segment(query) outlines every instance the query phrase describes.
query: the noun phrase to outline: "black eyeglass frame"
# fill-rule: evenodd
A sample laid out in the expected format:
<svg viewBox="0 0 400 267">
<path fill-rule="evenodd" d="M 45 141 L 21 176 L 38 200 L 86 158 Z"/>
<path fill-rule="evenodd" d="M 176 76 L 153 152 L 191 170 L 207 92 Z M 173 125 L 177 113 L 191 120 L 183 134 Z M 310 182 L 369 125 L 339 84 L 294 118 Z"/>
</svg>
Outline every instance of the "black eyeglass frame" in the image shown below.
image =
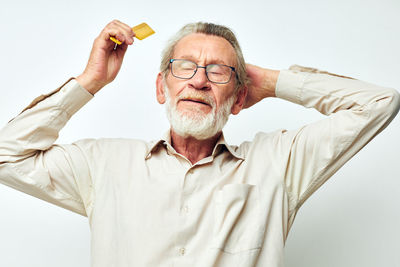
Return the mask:
<svg viewBox="0 0 400 267">
<path fill-rule="evenodd" d="M 232 77 L 232 71 L 235 72 L 236 78 L 237 76 L 237 75 L 235 67 L 230 66 L 222 64 L 209 64 L 205 66 L 201 66 L 194 62 L 189 60 L 183 59 L 170 59 L 169 64 L 170 65 L 175 61 L 188 61 L 193 63 L 196 65 L 196 69 L 194 71 L 192 76 L 188 78 L 184 78 L 177 76 L 173 73 L 172 68 L 169 69 L 171 69 L 171 73 L 174 77 L 187 80 L 193 78 L 194 76 L 197 72 L 198 68 L 204 68 L 206 73 L 206 76 L 208 80 L 209 81 L 216 84 L 226 84 L 230 82 Z M 227 82 L 219 82 L 211 81 L 208 76 L 207 66 L 212 66 L 213 65 L 229 67 L 231 70 L 229 78 Z"/>
</svg>

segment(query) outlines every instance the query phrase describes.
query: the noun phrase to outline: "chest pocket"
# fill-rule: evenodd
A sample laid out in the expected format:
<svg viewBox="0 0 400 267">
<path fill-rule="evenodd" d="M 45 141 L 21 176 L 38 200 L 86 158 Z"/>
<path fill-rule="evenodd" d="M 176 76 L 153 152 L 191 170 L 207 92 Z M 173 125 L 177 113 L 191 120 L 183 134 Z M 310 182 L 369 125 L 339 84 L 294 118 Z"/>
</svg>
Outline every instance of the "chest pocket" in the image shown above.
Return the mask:
<svg viewBox="0 0 400 267">
<path fill-rule="evenodd" d="M 264 228 L 261 222 L 259 195 L 259 191 L 258 186 L 246 184 L 226 184 L 221 190 L 217 191 L 214 200 L 215 215 L 214 236 L 212 243 L 212 248 L 221 250 L 228 253 L 237 253 L 261 248 L 264 237 Z"/>
</svg>

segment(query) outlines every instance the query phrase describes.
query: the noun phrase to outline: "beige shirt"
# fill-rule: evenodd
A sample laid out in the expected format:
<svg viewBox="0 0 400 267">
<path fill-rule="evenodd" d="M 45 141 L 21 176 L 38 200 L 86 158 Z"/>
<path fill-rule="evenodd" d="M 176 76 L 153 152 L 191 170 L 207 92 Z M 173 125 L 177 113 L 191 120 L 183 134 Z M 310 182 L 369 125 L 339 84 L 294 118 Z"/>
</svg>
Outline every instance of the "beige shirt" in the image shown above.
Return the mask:
<svg viewBox="0 0 400 267">
<path fill-rule="evenodd" d="M 3 128 L 0 132 L 0 181 L 7 185 L 88 217 L 91 230 L 92 267 L 138 267 L 142 266 L 183 267 L 193 266 L 202 267 L 270 267 L 283 266 L 283 248 L 298 209 L 306 199 L 391 121 L 397 113 L 400 103 L 397 91 L 354 80 L 326 74 L 284 70 L 280 74 L 275 95 L 291 102 L 314 108 L 328 116 L 324 119 L 292 131 L 280 130 L 270 133 L 258 133 L 252 142 L 244 142 L 238 147 L 228 145 L 222 136 L 216 145 L 212 154 L 193 165 L 171 147 L 169 134 L 154 142 L 126 139 L 82 140 L 70 145 L 53 145 L 60 130 L 74 113 L 93 97 L 73 79 L 55 92 L 40 98 Z"/>
</svg>

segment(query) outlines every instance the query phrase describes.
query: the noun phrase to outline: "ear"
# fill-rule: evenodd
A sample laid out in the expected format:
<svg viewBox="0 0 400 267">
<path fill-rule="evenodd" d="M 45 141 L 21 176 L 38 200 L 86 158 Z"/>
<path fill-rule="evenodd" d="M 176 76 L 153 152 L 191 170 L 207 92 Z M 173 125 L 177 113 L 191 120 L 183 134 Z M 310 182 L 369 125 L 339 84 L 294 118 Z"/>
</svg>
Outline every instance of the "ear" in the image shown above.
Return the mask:
<svg viewBox="0 0 400 267">
<path fill-rule="evenodd" d="M 156 92 L 157 100 L 160 104 L 164 104 L 166 100 L 165 97 L 164 79 L 162 72 L 158 73 L 156 81 Z"/>
<path fill-rule="evenodd" d="M 231 109 L 231 113 L 234 115 L 237 115 L 243 108 L 245 102 L 246 96 L 247 98 L 248 88 L 245 86 L 240 89 L 239 90 L 237 94 L 237 98 L 233 105 Z"/>
</svg>

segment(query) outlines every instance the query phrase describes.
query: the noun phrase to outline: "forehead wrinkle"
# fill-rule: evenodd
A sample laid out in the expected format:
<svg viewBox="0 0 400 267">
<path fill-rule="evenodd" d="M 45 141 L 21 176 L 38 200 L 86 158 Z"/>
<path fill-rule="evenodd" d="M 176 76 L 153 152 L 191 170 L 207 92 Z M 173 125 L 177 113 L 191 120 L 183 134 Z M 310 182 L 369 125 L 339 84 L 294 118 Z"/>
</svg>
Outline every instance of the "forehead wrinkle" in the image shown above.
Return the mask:
<svg viewBox="0 0 400 267">
<path fill-rule="evenodd" d="M 178 58 L 187 59 L 197 63 L 206 64 L 222 64 L 236 67 L 236 53 L 234 49 L 230 43 L 222 37 L 202 34 L 192 34 L 182 38 L 176 45 L 173 54 L 174 58 Z M 220 55 L 222 55 L 226 57 L 225 61 Z"/>
</svg>

